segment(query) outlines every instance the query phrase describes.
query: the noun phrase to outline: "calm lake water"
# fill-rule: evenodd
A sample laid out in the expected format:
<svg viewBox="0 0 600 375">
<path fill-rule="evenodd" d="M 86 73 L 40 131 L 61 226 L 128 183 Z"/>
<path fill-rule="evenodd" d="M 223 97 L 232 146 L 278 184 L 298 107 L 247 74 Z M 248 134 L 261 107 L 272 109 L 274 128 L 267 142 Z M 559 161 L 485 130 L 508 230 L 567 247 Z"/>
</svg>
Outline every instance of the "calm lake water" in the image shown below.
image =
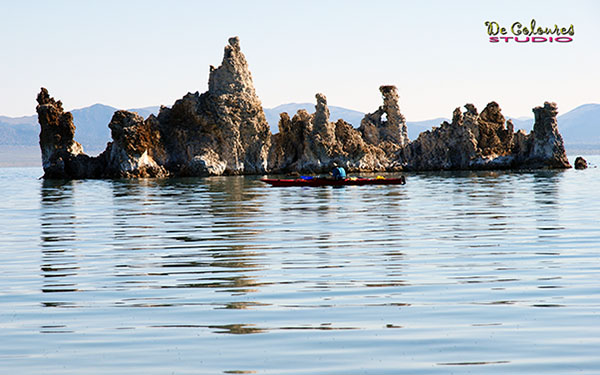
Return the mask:
<svg viewBox="0 0 600 375">
<path fill-rule="evenodd" d="M 5 374 L 466 374 L 600 374 L 600 175 L 600 156 L 586 157 L 593 168 L 583 171 L 475 172 L 406 174 L 407 185 L 333 188 L 270 188 L 254 177 L 225 177 L 192 179 L 116 181 L 41 181 L 41 168 L 0 168 L 1 219 L 0 234 L 0 367 Z"/>
</svg>

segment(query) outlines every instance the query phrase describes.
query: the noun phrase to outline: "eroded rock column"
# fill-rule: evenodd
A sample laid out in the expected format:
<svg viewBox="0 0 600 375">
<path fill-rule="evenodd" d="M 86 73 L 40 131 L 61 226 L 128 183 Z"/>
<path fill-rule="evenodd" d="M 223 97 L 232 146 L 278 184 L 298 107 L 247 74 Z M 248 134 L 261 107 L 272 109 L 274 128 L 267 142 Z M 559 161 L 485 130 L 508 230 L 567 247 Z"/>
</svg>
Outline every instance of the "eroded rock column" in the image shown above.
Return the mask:
<svg viewBox="0 0 600 375">
<path fill-rule="evenodd" d="M 74 140 L 75 126 L 73 123 L 73 115 L 69 112 L 64 112 L 61 100 L 57 101 L 50 96 L 46 88 L 42 88 L 37 97 L 38 104 L 36 108 L 38 116 L 38 121 L 41 127 L 40 138 L 40 145 L 42 156 L 42 165 L 45 173 L 44 178 L 78 178 L 81 171 L 79 167 L 75 165 L 77 156 L 83 154 L 83 149 L 81 145 Z"/>
<path fill-rule="evenodd" d="M 384 85 L 379 88 L 383 99 L 383 105 L 379 107 L 377 111 L 365 115 L 359 128 L 366 142 L 374 145 L 378 145 L 382 142 L 386 142 L 394 148 L 401 148 L 407 145 L 409 141 L 405 117 L 401 114 L 398 102 L 399 98 L 396 86 L 390 85 Z"/>
</svg>

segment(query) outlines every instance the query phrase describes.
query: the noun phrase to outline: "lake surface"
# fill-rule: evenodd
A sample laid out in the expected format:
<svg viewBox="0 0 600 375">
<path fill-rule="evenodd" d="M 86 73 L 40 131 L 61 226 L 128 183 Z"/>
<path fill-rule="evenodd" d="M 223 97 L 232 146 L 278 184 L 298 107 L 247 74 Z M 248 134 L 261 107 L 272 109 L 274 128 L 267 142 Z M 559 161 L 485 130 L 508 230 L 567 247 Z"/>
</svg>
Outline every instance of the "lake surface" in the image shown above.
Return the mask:
<svg viewBox="0 0 600 375">
<path fill-rule="evenodd" d="M 406 186 L 372 186 L 336 188 L 270 188 L 254 177 L 224 177 L 192 179 L 115 181 L 41 181 L 41 168 L 1 168 L 0 289 L 0 369 L 7 374 L 461 374 L 600 374 L 600 169 L 600 156 L 586 158 L 593 168 L 583 171 L 408 173 Z"/>
</svg>

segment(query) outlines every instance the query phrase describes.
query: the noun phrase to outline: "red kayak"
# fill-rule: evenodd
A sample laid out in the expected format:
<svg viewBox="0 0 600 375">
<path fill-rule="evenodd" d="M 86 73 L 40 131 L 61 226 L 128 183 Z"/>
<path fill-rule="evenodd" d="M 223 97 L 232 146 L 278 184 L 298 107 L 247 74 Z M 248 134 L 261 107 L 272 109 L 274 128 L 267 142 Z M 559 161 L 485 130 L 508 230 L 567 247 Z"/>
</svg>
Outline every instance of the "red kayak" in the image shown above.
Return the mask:
<svg viewBox="0 0 600 375">
<path fill-rule="evenodd" d="M 404 176 L 397 178 L 385 178 L 381 177 L 373 178 L 350 178 L 342 179 L 322 178 L 318 177 L 310 178 L 305 177 L 296 179 L 260 179 L 264 182 L 276 187 L 306 186 L 310 187 L 331 186 L 341 186 L 384 185 L 400 184 L 402 185 L 406 183 Z"/>
</svg>

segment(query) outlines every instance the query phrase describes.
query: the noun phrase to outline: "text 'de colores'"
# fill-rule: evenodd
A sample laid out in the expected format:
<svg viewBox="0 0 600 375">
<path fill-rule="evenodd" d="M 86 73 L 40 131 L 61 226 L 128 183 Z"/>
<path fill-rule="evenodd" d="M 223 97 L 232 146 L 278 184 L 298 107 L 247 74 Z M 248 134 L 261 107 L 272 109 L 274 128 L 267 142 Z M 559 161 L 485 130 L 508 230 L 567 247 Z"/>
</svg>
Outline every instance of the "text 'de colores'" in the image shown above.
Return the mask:
<svg viewBox="0 0 600 375">
<path fill-rule="evenodd" d="M 509 28 L 501 26 L 498 22 L 492 21 L 486 21 L 485 24 L 490 43 L 508 43 L 512 42 L 519 43 L 569 43 L 573 41 L 574 31 L 574 25 L 572 24 L 568 27 L 560 27 L 556 24 L 551 27 L 547 27 L 539 26 L 534 18 L 527 26 L 518 21 L 511 24 Z"/>
</svg>

